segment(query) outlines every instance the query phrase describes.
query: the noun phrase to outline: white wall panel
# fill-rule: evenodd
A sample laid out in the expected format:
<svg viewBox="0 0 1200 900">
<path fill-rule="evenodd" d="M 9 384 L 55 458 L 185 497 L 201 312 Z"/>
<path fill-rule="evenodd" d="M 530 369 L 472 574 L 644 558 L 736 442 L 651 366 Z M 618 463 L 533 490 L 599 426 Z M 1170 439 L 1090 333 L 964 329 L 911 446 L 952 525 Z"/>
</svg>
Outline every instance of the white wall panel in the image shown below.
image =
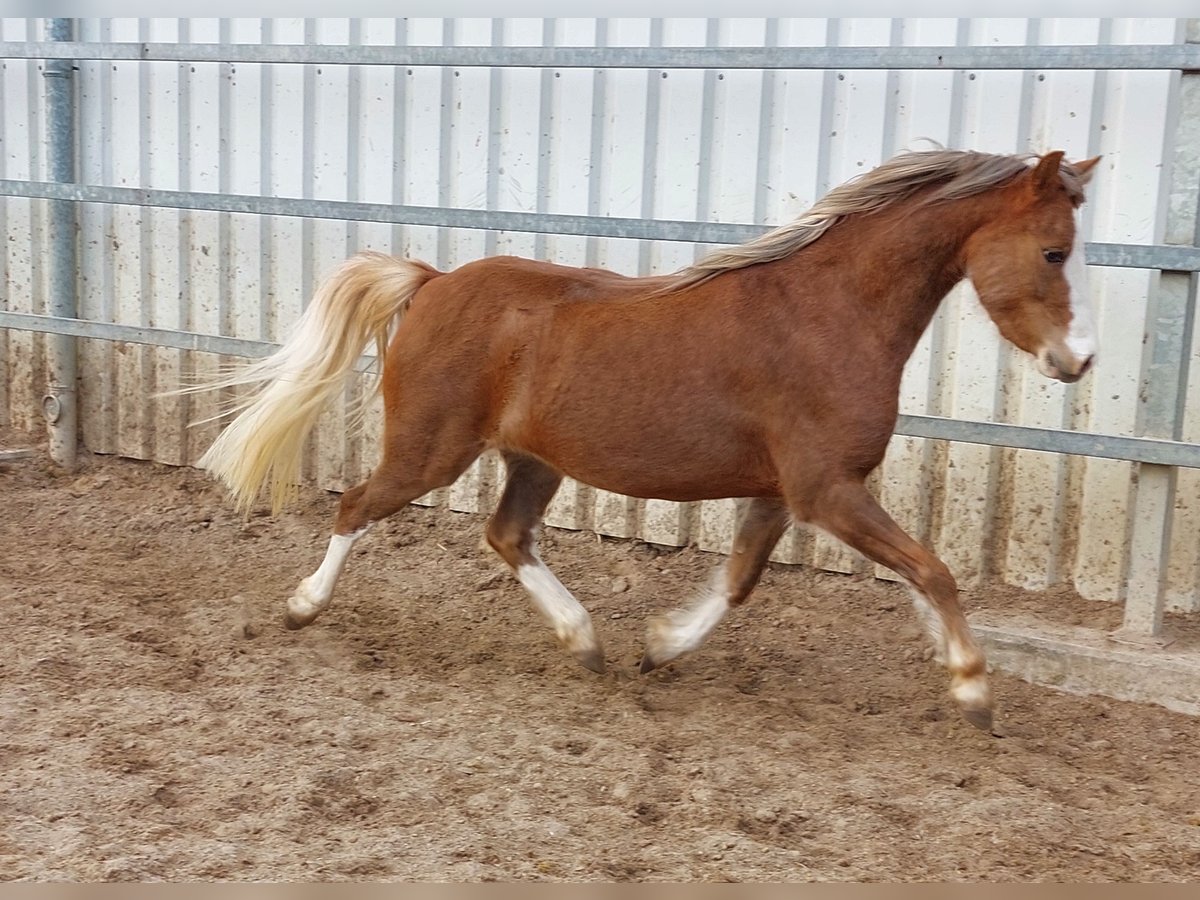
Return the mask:
<svg viewBox="0 0 1200 900">
<path fill-rule="evenodd" d="M 1161 182 L 1144 183 L 1126 173 L 1160 171 L 1169 137 L 1163 115 L 1171 108 L 1170 93 L 1175 75 L 1157 72 L 1107 72 L 1099 151 L 1105 155 L 1086 209 L 1091 221 L 1089 240 L 1148 243 L 1161 239 L 1165 213 Z M 1136 429 L 1145 334 L 1150 324 L 1146 320 L 1147 298 L 1158 280 L 1157 274 L 1134 270 L 1093 270 L 1093 288 L 1098 310 L 1100 364 L 1081 390 L 1090 400 L 1078 428 L 1126 435 Z M 1134 498 L 1131 463 L 1087 459 L 1084 464 L 1074 581 L 1084 596 L 1121 601 Z M 1123 19 L 1112 26 L 1113 43 L 1168 43 L 1176 37 L 1175 23 Z"/>
</svg>

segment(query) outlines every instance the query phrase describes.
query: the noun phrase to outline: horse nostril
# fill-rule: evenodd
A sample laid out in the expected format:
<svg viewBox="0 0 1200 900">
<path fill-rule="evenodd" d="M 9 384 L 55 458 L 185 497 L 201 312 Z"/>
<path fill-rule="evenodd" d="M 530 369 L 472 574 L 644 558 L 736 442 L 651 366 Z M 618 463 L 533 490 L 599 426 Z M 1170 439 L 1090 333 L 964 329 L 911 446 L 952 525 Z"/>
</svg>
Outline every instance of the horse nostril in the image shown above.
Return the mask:
<svg viewBox="0 0 1200 900">
<path fill-rule="evenodd" d="M 1081 377 L 1087 373 L 1092 367 L 1095 358 L 1094 354 L 1088 356 L 1083 363 L 1078 372 L 1078 376 Z"/>
<path fill-rule="evenodd" d="M 1056 354 L 1051 349 L 1046 352 L 1046 361 L 1051 368 L 1060 373 L 1064 372 L 1064 368 L 1061 364 Z"/>
</svg>

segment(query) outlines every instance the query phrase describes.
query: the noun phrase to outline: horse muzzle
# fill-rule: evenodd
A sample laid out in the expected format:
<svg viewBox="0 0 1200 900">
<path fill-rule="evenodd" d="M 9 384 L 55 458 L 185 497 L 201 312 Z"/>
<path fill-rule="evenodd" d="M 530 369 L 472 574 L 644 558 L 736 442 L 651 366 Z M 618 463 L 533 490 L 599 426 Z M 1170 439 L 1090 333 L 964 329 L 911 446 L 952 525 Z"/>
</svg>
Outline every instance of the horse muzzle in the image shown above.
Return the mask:
<svg viewBox="0 0 1200 900">
<path fill-rule="evenodd" d="M 1094 360 L 1094 353 L 1082 357 L 1076 356 L 1064 348 L 1052 349 L 1044 346 L 1036 355 L 1037 366 L 1040 372 L 1047 377 L 1066 383 L 1075 383 L 1092 368 Z"/>
</svg>

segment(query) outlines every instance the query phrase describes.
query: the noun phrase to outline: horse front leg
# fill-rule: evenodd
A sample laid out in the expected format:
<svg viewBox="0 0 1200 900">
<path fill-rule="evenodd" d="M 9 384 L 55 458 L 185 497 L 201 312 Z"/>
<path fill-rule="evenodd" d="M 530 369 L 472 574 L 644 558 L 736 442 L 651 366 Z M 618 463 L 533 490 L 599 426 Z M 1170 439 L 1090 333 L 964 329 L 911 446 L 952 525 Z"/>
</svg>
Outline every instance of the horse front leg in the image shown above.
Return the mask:
<svg viewBox="0 0 1200 900">
<path fill-rule="evenodd" d="M 648 630 L 646 649 L 641 664 L 641 672 L 646 673 L 685 653 L 699 647 L 729 610 L 744 603 L 759 580 L 772 551 L 789 524 L 790 517 L 783 501 L 773 498 L 758 498 L 751 500 L 744 519 L 738 529 L 729 559 L 717 572 L 712 584 L 692 606 L 674 611 L 653 620 Z"/>
<path fill-rule="evenodd" d="M 991 731 L 993 714 L 984 654 L 972 634 L 959 603 L 956 583 L 945 563 L 903 531 L 880 506 L 861 481 L 845 481 L 822 487 L 811 500 L 792 503 L 796 517 L 817 525 L 874 561 L 890 568 L 906 580 L 914 592 L 914 603 L 939 657 L 951 674 L 950 692 L 968 722 L 985 731 Z"/>
</svg>

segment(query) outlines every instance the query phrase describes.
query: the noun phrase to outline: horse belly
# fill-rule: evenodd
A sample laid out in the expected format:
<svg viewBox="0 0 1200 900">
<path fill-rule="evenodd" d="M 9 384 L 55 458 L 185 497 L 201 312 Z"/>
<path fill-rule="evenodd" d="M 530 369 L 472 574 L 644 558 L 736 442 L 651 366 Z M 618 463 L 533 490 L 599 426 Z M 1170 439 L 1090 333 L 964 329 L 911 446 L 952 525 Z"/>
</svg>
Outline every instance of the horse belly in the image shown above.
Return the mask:
<svg viewBox="0 0 1200 900">
<path fill-rule="evenodd" d="M 707 421 L 703 418 L 681 421 L 667 414 L 648 417 L 627 414 L 607 415 L 578 406 L 571 414 L 542 418 L 522 436 L 522 449 L 538 456 L 567 475 L 593 487 L 640 498 L 685 501 L 730 497 L 773 496 L 779 493 L 778 480 L 764 448 L 729 421 Z"/>
</svg>

